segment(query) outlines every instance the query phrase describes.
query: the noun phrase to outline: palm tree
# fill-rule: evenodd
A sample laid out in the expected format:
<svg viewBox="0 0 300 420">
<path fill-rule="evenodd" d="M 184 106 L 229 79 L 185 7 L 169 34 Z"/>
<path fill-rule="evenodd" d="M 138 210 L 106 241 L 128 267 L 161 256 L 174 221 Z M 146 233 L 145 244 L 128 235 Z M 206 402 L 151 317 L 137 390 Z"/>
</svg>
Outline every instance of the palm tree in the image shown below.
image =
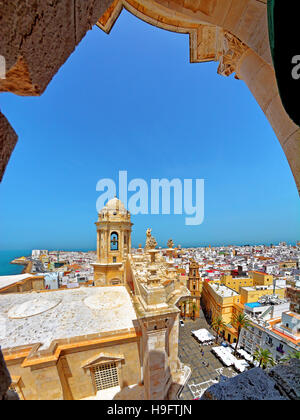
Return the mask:
<svg viewBox="0 0 300 420">
<path fill-rule="evenodd" d="M 288 361 L 292 359 L 300 359 L 300 351 L 296 351 L 296 350 L 294 351 L 290 351 L 288 355 L 285 357 L 281 359 L 280 358 L 280 362 L 284 362 Z"/>
<path fill-rule="evenodd" d="M 270 366 L 274 366 L 275 364 L 272 354 L 268 349 L 264 349 L 260 348 L 254 351 L 253 357 L 255 361 L 259 362 L 259 367 L 261 367 L 264 369 L 270 365 Z"/>
<path fill-rule="evenodd" d="M 234 354 L 234 356 L 236 356 L 240 335 L 242 328 L 243 328 L 247 329 L 249 326 L 250 325 L 249 320 L 245 314 L 240 313 L 238 314 L 234 314 L 233 317 L 232 322 L 235 327 L 236 327 L 238 332 L 237 337 L 237 343 L 235 347 Z"/>
<path fill-rule="evenodd" d="M 216 339 L 216 343 L 218 342 L 219 332 L 221 328 L 225 328 L 225 324 L 222 318 L 223 317 L 218 317 L 212 322 L 212 326 L 214 330 L 215 329 L 217 334 Z"/>
</svg>

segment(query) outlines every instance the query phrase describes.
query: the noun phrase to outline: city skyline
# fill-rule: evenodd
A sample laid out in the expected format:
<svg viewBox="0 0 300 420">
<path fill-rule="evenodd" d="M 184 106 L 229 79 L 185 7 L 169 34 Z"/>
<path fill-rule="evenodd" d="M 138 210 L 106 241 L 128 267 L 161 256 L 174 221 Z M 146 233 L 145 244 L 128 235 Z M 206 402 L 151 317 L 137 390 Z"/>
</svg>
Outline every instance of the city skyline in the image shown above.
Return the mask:
<svg viewBox="0 0 300 420">
<path fill-rule="evenodd" d="M 118 170 L 127 170 L 130 178 L 142 178 L 149 182 L 153 178 L 200 178 L 205 180 L 205 220 L 200 226 L 184 226 L 184 215 L 134 215 L 134 246 L 144 242 L 145 230 L 151 225 L 160 246 L 166 244 L 171 232 L 174 242 L 183 246 L 276 243 L 283 241 L 294 244 L 300 238 L 299 209 L 299 197 L 292 173 L 279 143 L 269 123 L 245 84 L 241 81 L 217 75 L 217 63 L 190 64 L 188 58 L 188 36 L 159 30 L 140 21 L 124 10 L 109 37 L 96 27 L 89 33 L 56 76 L 42 98 L 24 98 L 3 94 L 2 109 L 20 135 L 19 140 L 1 185 L 1 234 L 0 249 L 95 249 L 96 201 L 99 195 L 95 189 L 99 179 L 108 177 L 117 180 Z"/>
</svg>

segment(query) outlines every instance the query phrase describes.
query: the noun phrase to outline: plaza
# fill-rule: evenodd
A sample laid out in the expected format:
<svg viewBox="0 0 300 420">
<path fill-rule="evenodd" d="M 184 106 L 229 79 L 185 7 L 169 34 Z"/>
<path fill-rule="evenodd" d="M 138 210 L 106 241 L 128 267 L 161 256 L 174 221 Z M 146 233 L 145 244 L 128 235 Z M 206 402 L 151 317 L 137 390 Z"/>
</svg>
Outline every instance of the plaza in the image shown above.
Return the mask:
<svg viewBox="0 0 300 420">
<path fill-rule="evenodd" d="M 202 345 L 192 336 L 191 331 L 204 328 L 209 330 L 212 334 L 216 334 L 210 328 L 203 314 L 202 310 L 200 310 L 200 317 L 194 321 L 189 319 L 184 321 L 184 326 L 180 326 L 179 337 L 179 357 L 182 363 L 183 363 L 191 368 L 191 374 L 180 395 L 179 400 L 190 400 L 200 397 L 199 392 L 212 385 L 214 381 L 219 381 L 220 375 L 231 377 L 238 375 L 231 367 L 225 368 L 222 364 L 211 351 L 212 347 L 216 346 L 216 344 L 208 345 Z M 201 353 L 202 348 L 204 352 L 204 357 Z M 219 343 L 220 345 L 221 339 L 220 338 Z"/>
</svg>

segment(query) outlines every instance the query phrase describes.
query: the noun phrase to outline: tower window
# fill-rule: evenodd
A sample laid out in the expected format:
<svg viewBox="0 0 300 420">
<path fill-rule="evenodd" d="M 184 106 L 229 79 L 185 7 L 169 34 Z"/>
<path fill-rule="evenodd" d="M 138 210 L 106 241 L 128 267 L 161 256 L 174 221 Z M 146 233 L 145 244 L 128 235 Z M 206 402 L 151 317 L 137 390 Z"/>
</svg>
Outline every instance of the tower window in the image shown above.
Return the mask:
<svg viewBox="0 0 300 420">
<path fill-rule="evenodd" d="M 118 249 L 118 233 L 116 232 L 112 232 L 111 235 L 111 251 L 117 251 Z"/>
</svg>

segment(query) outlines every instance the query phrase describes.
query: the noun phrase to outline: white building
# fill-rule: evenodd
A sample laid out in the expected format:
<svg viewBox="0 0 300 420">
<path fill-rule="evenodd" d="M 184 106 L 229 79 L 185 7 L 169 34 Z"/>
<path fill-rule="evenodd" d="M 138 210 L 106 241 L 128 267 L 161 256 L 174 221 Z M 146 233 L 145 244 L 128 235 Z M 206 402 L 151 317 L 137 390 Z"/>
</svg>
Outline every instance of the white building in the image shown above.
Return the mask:
<svg viewBox="0 0 300 420">
<path fill-rule="evenodd" d="M 282 358 L 287 356 L 289 352 L 300 351 L 300 316 L 292 312 L 288 311 L 281 314 L 281 318 L 272 319 L 267 322 L 260 319 L 251 318 L 251 325 L 247 329 L 243 329 L 240 336 L 239 345 L 252 355 L 258 348 L 268 349 L 271 353 L 275 361 L 278 361 Z"/>
<path fill-rule="evenodd" d="M 32 258 L 35 259 L 39 259 L 41 255 L 48 255 L 48 250 L 32 250 Z"/>
</svg>

